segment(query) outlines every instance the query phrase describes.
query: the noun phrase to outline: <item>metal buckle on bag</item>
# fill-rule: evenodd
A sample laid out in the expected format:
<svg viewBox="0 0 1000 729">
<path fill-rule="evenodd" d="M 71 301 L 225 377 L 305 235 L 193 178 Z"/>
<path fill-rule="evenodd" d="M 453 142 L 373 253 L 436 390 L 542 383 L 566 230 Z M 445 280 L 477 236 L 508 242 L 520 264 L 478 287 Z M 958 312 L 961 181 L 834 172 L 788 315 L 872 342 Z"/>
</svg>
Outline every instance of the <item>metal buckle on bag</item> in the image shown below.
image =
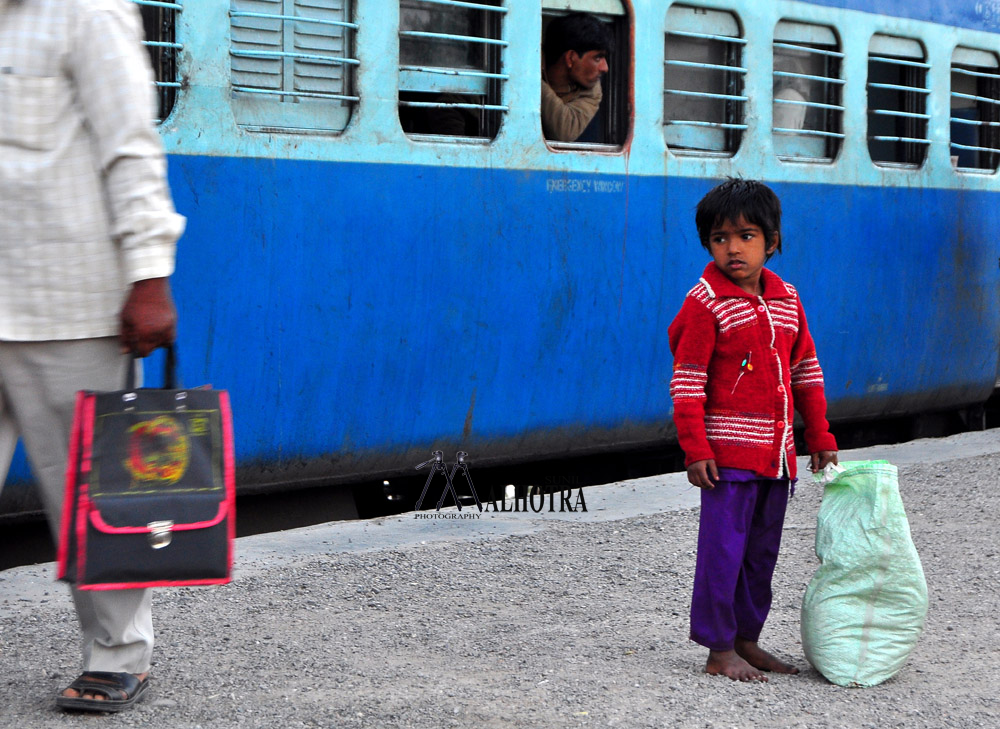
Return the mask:
<svg viewBox="0 0 1000 729">
<path fill-rule="evenodd" d="M 146 524 L 150 531 L 148 539 L 153 549 L 161 549 L 169 545 L 172 539 L 172 530 L 175 522 L 168 520 L 162 521 L 154 521 Z"/>
</svg>

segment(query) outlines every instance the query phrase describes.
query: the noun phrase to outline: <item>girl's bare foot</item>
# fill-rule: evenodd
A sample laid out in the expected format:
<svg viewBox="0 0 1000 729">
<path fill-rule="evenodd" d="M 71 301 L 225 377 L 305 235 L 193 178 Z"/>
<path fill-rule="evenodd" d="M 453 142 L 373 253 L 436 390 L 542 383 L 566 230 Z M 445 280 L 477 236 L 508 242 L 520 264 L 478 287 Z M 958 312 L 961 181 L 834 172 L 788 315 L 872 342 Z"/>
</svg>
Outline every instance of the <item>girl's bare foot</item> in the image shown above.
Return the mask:
<svg viewBox="0 0 1000 729">
<path fill-rule="evenodd" d="M 705 672 L 711 675 L 724 675 L 735 681 L 749 682 L 754 681 L 767 682 L 767 678 L 763 673 L 738 654 L 735 650 L 721 651 L 710 650 Z"/>
<path fill-rule="evenodd" d="M 735 653 L 744 659 L 752 666 L 763 671 L 788 674 L 799 674 L 799 669 L 781 660 L 760 648 L 757 642 L 737 638 L 735 642 Z"/>
</svg>

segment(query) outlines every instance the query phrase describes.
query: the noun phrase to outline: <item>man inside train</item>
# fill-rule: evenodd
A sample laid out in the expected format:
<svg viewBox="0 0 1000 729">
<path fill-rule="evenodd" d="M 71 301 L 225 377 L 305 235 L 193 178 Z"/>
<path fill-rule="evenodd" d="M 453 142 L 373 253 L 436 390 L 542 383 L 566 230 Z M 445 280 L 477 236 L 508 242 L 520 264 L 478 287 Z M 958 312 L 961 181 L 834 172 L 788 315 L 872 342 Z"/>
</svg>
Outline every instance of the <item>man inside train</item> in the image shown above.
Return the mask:
<svg viewBox="0 0 1000 729">
<path fill-rule="evenodd" d="M 553 19 L 546 28 L 543 45 L 543 60 L 541 106 L 542 127 L 546 139 L 563 142 L 582 141 L 601 104 L 602 97 L 601 76 L 608 72 L 608 56 L 613 49 L 614 41 L 609 27 L 590 14 L 574 13 Z"/>
</svg>

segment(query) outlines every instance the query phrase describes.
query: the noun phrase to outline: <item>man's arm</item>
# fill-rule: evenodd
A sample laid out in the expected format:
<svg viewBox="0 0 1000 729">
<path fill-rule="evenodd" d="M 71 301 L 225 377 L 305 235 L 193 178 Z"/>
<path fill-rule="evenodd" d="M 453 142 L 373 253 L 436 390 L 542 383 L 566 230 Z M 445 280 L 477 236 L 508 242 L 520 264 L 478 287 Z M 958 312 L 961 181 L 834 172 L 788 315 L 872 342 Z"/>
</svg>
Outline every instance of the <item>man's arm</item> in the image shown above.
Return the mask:
<svg viewBox="0 0 1000 729">
<path fill-rule="evenodd" d="M 167 278 L 173 271 L 176 243 L 184 227 L 184 218 L 175 213 L 166 180 L 166 162 L 160 138 L 152 122 L 156 100 L 148 57 L 141 43 L 141 25 L 137 7 L 129 3 L 80 3 L 75 45 L 71 53 L 73 82 L 96 144 L 97 161 L 105 181 L 113 238 L 120 247 L 124 279 L 132 286 L 121 313 L 123 347 L 143 356 L 174 339 L 176 315 Z"/>
<path fill-rule="evenodd" d="M 581 89 L 575 98 L 567 102 L 560 98 L 544 79 L 542 81 L 541 115 L 543 131 L 547 139 L 566 142 L 576 141 L 582 134 L 599 109 L 603 94 L 600 81 L 591 89 Z"/>
</svg>

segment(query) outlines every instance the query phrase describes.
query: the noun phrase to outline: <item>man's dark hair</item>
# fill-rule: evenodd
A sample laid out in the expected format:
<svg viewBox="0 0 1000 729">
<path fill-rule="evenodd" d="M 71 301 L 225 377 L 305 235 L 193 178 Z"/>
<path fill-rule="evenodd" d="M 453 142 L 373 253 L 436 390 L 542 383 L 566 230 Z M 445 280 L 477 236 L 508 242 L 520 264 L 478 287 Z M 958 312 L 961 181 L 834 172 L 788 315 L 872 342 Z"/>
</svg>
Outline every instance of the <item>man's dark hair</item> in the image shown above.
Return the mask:
<svg viewBox="0 0 1000 729">
<path fill-rule="evenodd" d="M 597 50 L 609 53 L 614 49 L 614 41 L 609 27 L 593 16 L 585 13 L 574 13 L 556 18 L 548 24 L 544 38 L 543 49 L 546 66 L 553 65 L 567 50 L 572 50 L 581 55 L 589 51 Z"/>
<path fill-rule="evenodd" d="M 781 221 L 781 204 L 776 194 L 769 187 L 759 180 L 747 180 L 739 178 L 730 178 L 713 189 L 699 202 L 696 210 L 695 221 L 700 241 L 703 247 L 710 251 L 709 237 L 712 230 L 725 222 L 735 223 L 741 217 L 748 223 L 760 227 L 765 237 L 767 247 L 777 239 L 776 253 L 781 251 L 780 225 Z"/>
</svg>

